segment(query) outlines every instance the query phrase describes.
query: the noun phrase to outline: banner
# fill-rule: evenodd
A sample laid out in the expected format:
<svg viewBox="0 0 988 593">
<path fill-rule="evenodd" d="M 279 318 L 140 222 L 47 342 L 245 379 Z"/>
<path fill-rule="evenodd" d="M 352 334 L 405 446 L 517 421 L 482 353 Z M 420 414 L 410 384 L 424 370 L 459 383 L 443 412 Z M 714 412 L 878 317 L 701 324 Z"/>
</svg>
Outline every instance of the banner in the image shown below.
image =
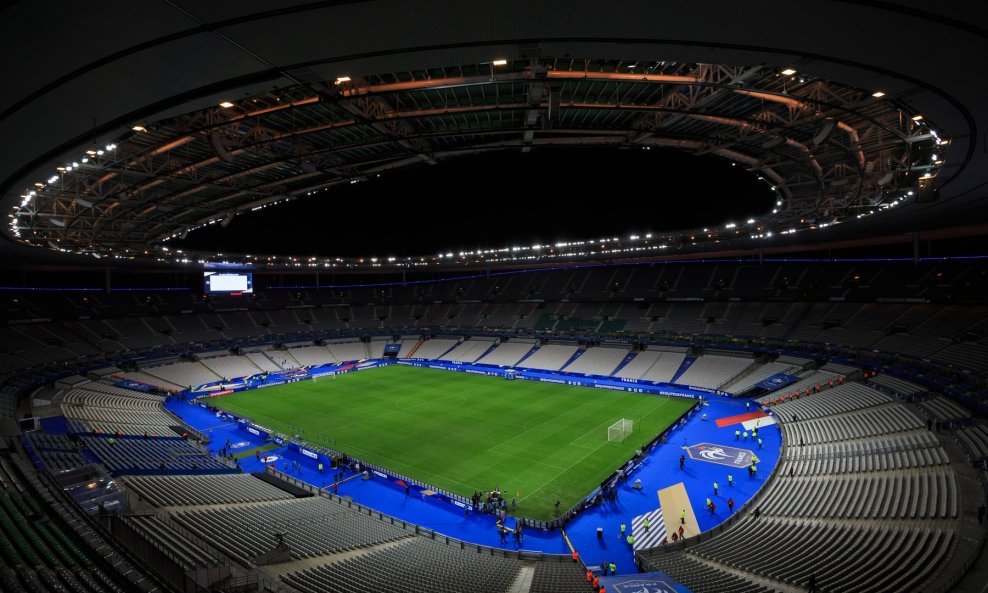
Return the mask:
<svg viewBox="0 0 988 593">
<path fill-rule="evenodd" d="M 690 589 L 679 583 L 660 570 L 647 573 L 600 577 L 600 584 L 604 586 L 607 591 L 613 593 L 691 593 Z"/>
<path fill-rule="evenodd" d="M 754 386 L 765 390 L 771 392 L 796 382 L 799 378 L 797 376 L 783 373 L 777 373 L 764 379 Z"/>
<path fill-rule="evenodd" d="M 688 454 L 691 459 L 725 465 L 741 469 L 746 468 L 752 464 L 754 460 L 754 453 L 750 450 L 727 446 L 708 443 L 702 443 L 685 448 Z"/>
</svg>

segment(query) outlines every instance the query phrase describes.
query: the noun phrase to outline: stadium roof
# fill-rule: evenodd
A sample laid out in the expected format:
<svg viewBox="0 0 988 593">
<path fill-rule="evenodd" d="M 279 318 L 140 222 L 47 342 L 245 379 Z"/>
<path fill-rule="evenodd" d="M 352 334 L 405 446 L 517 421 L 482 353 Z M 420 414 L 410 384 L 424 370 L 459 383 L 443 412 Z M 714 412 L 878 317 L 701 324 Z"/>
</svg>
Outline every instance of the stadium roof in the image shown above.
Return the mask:
<svg viewBox="0 0 988 593">
<path fill-rule="evenodd" d="M 649 237 L 592 237 L 566 245 L 502 245 L 451 255 L 459 263 L 650 257 L 666 253 L 756 248 L 796 240 L 815 242 L 961 225 L 984 220 L 988 153 L 979 146 L 988 117 L 988 89 L 974 60 L 988 50 L 988 16 L 975 4 L 934 12 L 922 3 L 820 1 L 782 13 L 774 3 L 693 2 L 687 5 L 637 1 L 607 8 L 593 2 L 409 3 L 359 1 L 264 4 L 257 2 L 215 5 L 174 0 L 160 3 L 14 4 L 2 10 L 9 90 L 0 101 L 0 199 L 7 216 L 5 249 L 13 254 L 19 246 L 121 259 L 187 260 L 166 243 L 200 226 L 227 223 L 240 213 L 324 193 L 399 168 L 435 163 L 466 154 L 557 146 L 673 147 L 696 154 L 715 154 L 750 169 L 777 193 L 775 211 L 756 221 L 732 221 L 702 234 L 693 228 Z M 419 253 L 412 251 L 378 265 L 401 266 L 448 264 L 447 255 Z M 326 258 L 313 265 L 369 266 L 358 259 Z M 199 254 L 192 259 L 219 260 L 230 256 Z"/>
</svg>

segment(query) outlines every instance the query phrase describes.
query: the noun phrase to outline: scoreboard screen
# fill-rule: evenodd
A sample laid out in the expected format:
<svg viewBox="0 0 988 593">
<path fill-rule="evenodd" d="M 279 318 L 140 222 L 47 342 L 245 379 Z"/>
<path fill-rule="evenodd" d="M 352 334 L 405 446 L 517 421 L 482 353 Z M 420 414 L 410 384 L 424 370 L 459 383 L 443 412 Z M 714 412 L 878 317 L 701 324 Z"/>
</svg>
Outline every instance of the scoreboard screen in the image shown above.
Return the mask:
<svg viewBox="0 0 988 593">
<path fill-rule="evenodd" d="M 252 272 L 217 272 L 205 271 L 204 278 L 205 292 L 210 293 L 252 293 Z"/>
</svg>

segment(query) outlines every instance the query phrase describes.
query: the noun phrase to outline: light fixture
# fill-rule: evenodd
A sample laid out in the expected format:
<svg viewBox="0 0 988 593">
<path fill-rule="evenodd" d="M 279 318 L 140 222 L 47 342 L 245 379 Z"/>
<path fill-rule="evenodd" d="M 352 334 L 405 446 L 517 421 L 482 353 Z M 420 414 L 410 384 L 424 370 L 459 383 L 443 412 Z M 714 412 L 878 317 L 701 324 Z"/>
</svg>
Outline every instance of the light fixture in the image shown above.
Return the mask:
<svg viewBox="0 0 988 593">
<path fill-rule="evenodd" d="M 224 101 L 219 104 L 220 107 L 225 108 L 229 108 L 234 107 L 234 103 L 233 103 L 229 101 Z"/>
<path fill-rule="evenodd" d="M 134 125 L 131 129 L 136 132 L 145 132 L 147 131 L 145 127 L 141 125 Z"/>
<path fill-rule="evenodd" d="M 797 71 L 790 67 L 781 71 L 781 75 L 782 74 L 786 76 L 790 76 L 794 75 Z"/>
<path fill-rule="evenodd" d="M 874 98 L 880 98 L 885 96 L 885 93 L 882 91 L 877 91 L 870 95 Z"/>
<path fill-rule="evenodd" d="M 917 114 L 911 117 L 912 120 L 917 122 L 923 120 L 924 118 L 924 116 L 920 114 Z"/>
<path fill-rule="evenodd" d="M 507 60 L 502 58 L 498 59 L 496 59 L 492 61 L 492 65 L 495 66 L 503 66 L 507 65 Z"/>
<path fill-rule="evenodd" d="M 352 79 L 348 76 L 341 76 L 336 78 L 335 84 L 337 85 L 352 81 L 350 80 Z"/>
</svg>

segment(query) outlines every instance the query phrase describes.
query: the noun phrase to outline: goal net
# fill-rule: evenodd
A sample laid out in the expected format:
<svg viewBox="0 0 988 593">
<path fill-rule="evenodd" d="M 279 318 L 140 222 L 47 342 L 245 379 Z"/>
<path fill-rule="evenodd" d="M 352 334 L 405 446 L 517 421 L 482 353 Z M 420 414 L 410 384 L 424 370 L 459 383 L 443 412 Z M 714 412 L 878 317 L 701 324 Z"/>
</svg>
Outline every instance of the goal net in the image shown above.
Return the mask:
<svg viewBox="0 0 988 593">
<path fill-rule="evenodd" d="M 621 442 L 631 435 L 633 430 L 633 421 L 629 419 L 621 419 L 608 427 L 608 442 Z"/>
</svg>

